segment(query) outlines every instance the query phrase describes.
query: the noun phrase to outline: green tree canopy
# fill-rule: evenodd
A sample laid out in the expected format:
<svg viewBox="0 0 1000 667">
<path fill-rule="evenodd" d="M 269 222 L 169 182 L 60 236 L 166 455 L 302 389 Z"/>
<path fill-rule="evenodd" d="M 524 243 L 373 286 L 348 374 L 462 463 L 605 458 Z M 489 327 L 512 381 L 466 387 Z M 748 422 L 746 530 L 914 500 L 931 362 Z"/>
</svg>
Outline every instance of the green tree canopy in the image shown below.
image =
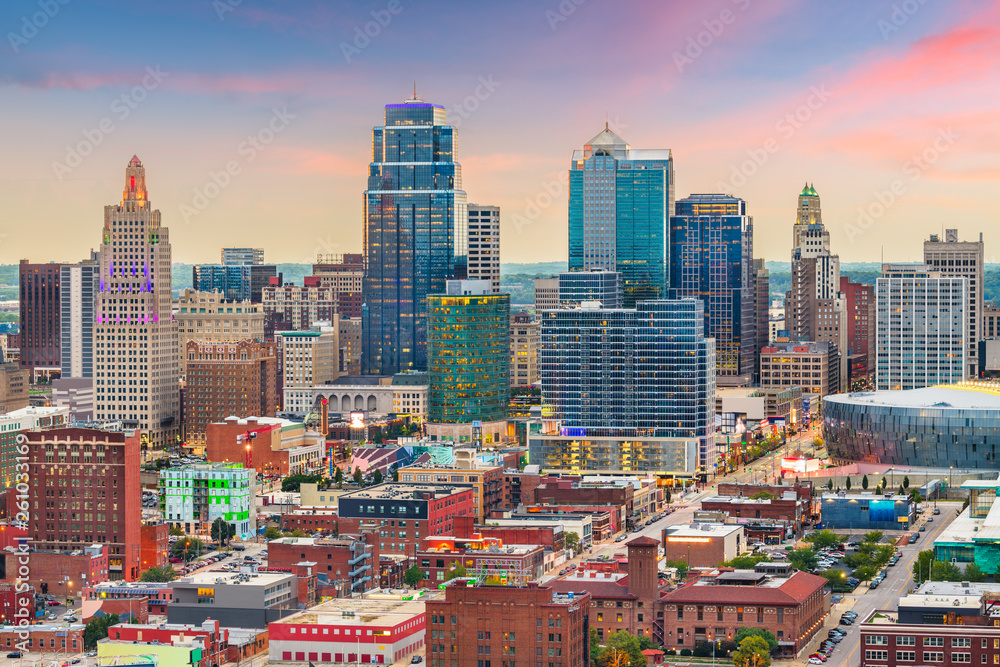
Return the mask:
<svg viewBox="0 0 1000 667">
<path fill-rule="evenodd" d="M 211 538 L 218 543 L 220 548 L 226 545 L 231 537 L 235 536 L 236 528 L 222 517 L 218 517 L 212 524 L 211 529 Z"/>
<path fill-rule="evenodd" d="M 845 486 L 847 491 L 850 491 L 852 487 L 852 482 L 850 477 L 848 476 L 846 479 Z"/>
<path fill-rule="evenodd" d="M 355 470 L 353 477 L 354 483 L 360 487 L 363 487 L 364 483 L 363 475 L 359 466 Z"/>
<path fill-rule="evenodd" d="M 383 474 L 380 469 L 376 468 L 373 473 L 372 479 L 374 484 L 381 484 L 384 478 Z"/>
<path fill-rule="evenodd" d="M 749 636 L 738 643 L 739 648 L 734 653 L 732 657 L 733 661 L 735 667 L 769 667 L 771 663 L 769 648 L 767 641 L 758 636 Z"/>
<path fill-rule="evenodd" d="M 190 561 L 195 559 L 200 555 L 205 553 L 203 544 L 200 539 L 193 537 L 184 537 L 173 543 L 170 548 L 171 557 L 180 558 L 186 561 Z"/>
<path fill-rule="evenodd" d="M 804 540 L 811 543 L 816 550 L 835 546 L 839 545 L 842 541 L 841 537 L 837 535 L 831 530 L 826 529 L 821 531 L 813 533 L 805 537 Z"/>
<path fill-rule="evenodd" d="M 344 477 L 343 470 L 339 467 L 337 467 L 335 473 L 334 478 L 336 485 L 337 483 L 338 488 L 342 488 Z"/>
<path fill-rule="evenodd" d="M 817 567 L 817 552 L 810 548 L 802 548 L 791 551 L 788 555 L 789 561 L 794 568 L 803 571 L 810 571 Z"/>
<path fill-rule="evenodd" d="M 854 576 L 861 581 L 870 581 L 875 576 L 876 570 L 873 565 L 862 565 L 855 570 Z"/>
<path fill-rule="evenodd" d="M 882 541 L 884 537 L 884 532 L 876 530 L 874 531 L 870 531 L 865 534 L 862 539 L 862 542 L 876 544 Z"/>
<path fill-rule="evenodd" d="M 976 563 L 971 562 L 966 566 L 962 580 L 976 583 L 985 582 L 986 578 L 986 574 L 982 571 Z"/>
<path fill-rule="evenodd" d="M 773 633 L 765 629 L 759 628 L 744 627 L 737 628 L 735 642 L 739 645 L 745 639 L 749 637 L 757 637 L 762 639 L 766 642 L 768 651 L 773 652 L 778 650 L 779 646 L 777 639 Z"/>
<path fill-rule="evenodd" d="M 281 531 L 277 528 L 273 526 L 269 526 L 265 531 L 264 535 L 265 539 L 269 541 L 281 538 Z"/>
<path fill-rule="evenodd" d="M 683 560 L 671 560 L 669 561 L 665 561 L 664 566 L 666 568 L 676 568 L 679 581 L 683 582 L 689 569 L 689 565 L 687 561 Z"/>
<path fill-rule="evenodd" d="M 311 475 L 297 474 L 286 477 L 282 480 L 281 489 L 284 492 L 298 492 L 302 483 L 308 483 L 321 484 L 324 477 L 320 474 Z"/>
<path fill-rule="evenodd" d="M 416 565 L 414 565 L 405 571 L 404 576 L 404 583 L 412 588 L 420 584 L 424 578 L 423 571 Z"/>
<path fill-rule="evenodd" d="M 578 550 L 579 544 L 579 535 L 574 531 L 567 531 L 564 536 L 566 547 L 571 549 L 575 551 Z"/>
<path fill-rule="evenodd" d="M 118 615 L 113 613 L 97 617 L 88 622 L 84 630 L 84 648 L 89 649 L 95 648 L 98 641 L 108 637 L 108 628 L 119 623 L 120 619 Z"/>
<path fill-rule="evenodd" d="M 904 489 L 908 489 L 910 485 L 910 481 L 908 476 L 904 476 L 904 479 L 902 485 Z"/>
<path fill-rule="evenodd" d="M 866 491 L 869 487 L 869 481 L 867 475 L 863 476 L 861 484 L 862 484 L 862 489 Z"/>
<path fill-rule="evenodd" d="M 770 562 L 772 559 L 767 554 L 743 554 L 721 564 L 726 567 L 731 567 L 737 569 L 753 569 L 757 563 L 764 562 Z"/>
<path fill-rule="evenodd" d="M 183 530 L 179 526 L 175 525 L 171 525 L 168 532 L 169 536 L 183 536 L 184 534 Z"/>
<path fill-rule="evenodd" d="M 171 565 L 160 567 L 154 567 L 147 570 L 140 576 L 139 580 L 145 582 L 168 582 L 177 578 L 178 573 Z"/>
<path fill-rule="evenodd" d="M 774 494 L 770 493 L 766 491 L 761 491 L 749 497 L 753 500 L 776 500 L 779 498 Z"/>
<path fill-rule="evenodd" d="M 450 580 L 456 578 L 462 578 L 467 576 L 467 571 L 464 565 L 460 563 L 457 563 L 452 570 L 449 571 L 446 576 L 446 580 Z"/>
<path fill-rule="evenodd" d="M 912 567 L 912 572 L 914 576 L 914 581 L 919 584 L 928 579 L 931 574 L 931 567 L 934 561 L 934 554 L 933 550 L 920 551 Z"/>
</svg>

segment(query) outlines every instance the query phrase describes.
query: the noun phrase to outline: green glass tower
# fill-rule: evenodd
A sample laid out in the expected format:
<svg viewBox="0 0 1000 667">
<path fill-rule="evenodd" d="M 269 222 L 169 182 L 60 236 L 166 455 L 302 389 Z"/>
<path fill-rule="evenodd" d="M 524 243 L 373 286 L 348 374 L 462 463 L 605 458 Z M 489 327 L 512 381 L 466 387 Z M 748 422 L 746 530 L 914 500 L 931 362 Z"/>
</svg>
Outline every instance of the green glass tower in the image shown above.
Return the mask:
<svg viewBox="0 0 1000 667">
<path fill-rule="evenodd" d="M 508 294 L 490 294 L 490 281 L 448 281 L 446 294 L 428 296 L 428 422 L 462 424 L 477 421 L 489 422 L 505 419 L 508 403 L 510 351 L 509 344 L 510 298 Z"/>
</svg>

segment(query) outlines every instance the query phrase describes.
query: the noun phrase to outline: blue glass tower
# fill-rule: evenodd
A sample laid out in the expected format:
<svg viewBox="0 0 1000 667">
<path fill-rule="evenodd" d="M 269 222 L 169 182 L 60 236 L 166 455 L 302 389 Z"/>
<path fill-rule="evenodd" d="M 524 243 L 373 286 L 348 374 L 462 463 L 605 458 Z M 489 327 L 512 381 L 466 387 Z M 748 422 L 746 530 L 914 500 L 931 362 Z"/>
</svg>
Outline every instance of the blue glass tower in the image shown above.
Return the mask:
<svg viewBox="0 0 1000 667">
<path fill-rule="evenodd" d="M 573 271 L 600 268 L 621 273 L 623 282 L 623 304 L 633 308 L 638 301 L 666 298 L 668 253 L 667 226 L 674 209 L 674 181 L 672 155 L 669 149 L 634 149 L 605 125 L 605 129 L 573 154 L 569 178 L 569 269 Z"/>
<path fill-rule="evenodd" d="M 456 159 L 457 131 L 446 124 L 444 107 L 426 103 L 414 97 L 401 104 L 385 105 L 384 125 L 372 129 L 372 159 L 364 202 L 364 245 L 365 275 L 363 283 L 363 368 L 365 373 L 389 375 L 405 370 L 427 370 L 427 295 L 445 292 L 447 279 L 464 276 L 467 253 L 467 199 L 461 183 L 461 169 Z"/>
<path fill-rule="evenodd" d="M 753 375 L 754 369 L 755 321 L 754 309 L 755 287 L 753 271 L 752 218 L 746 214 L 746 201 L 732 196 L 717 194 L 698 194 L 676 201 L 676 214 L 671 218 L 669 241 L 671 249 L 669 280 L 671 298 L 698 298 L 704 303 L 705 335 L 715 338 L 719 376 Z"/>
</svg>

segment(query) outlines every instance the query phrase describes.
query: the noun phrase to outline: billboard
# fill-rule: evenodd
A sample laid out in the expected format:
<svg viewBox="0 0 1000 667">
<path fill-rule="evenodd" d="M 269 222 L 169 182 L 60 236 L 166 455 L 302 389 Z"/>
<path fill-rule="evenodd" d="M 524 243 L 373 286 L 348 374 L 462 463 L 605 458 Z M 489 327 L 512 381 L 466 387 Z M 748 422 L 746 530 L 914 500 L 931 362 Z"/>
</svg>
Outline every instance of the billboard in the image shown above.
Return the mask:
<svg viewBox="0 0 1000 667">
<path fill-rule="evenodd" d="M 350 411 L 350 428 L 355 429 L 365 429 L 366 414 L 364 411 Z"/>
</svg>

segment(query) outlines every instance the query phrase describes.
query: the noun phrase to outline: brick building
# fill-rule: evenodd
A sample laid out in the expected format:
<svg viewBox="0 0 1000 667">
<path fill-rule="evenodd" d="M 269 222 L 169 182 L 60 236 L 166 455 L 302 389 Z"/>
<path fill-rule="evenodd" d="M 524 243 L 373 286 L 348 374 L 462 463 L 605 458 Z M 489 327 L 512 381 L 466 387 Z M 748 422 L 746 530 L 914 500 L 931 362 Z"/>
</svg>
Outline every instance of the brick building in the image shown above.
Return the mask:
<svg viewBox="0 0 1000 667">
<path fill-rule="evenodd" d="M 205 444 L 208 425 L 231 417 L 275 417 L 279 404 L 277 350 L 275 342 L 258 342 L 250 340 L 242 340 L 238 342 L 214 343 L 188 342 L 184 355 L 187 365 L 184 420 L 186 438 L 192 445 L 201 446 Z"/>
<path fill-rule="evenodd" d="M 469 484 L 477 491 L 474 500 L 474 514 L 481 523 L 495 510 L 502 509 L 503 501 L 503 470 L 502 466 L 488 467 L 467 467 L 418 464 L 399 468 L 399 481 L 406 483 L 410 482 L 436 484 Z"/>
<path fill-rule="evenodd" d="M 265 337 L 272 338 L 275 332 L 307 330 L 319 321 L 333 322 L 338 312 L 338 293 L 336 287 L 322 287 L 322 278 L 318 276 L 305 276 L 301 287 L 290 283 L 280 285 L 280 279 L 272 278 L 270 284 L 262 288 L 262 305 L 265 316 Z M 355 317 L 360 317 L 360 307 L 357 314 Z"/>
<path fill-rule="evenodd" d="M 109 579 L 109 558 L 107 546 L 95 544 L 84 549 L 65 552 L 57 552 L 49 550 L 32 550 L 27 554 L 29 575 L 24 579 L 40 593 L 65 598 L 81 595 L 81 590 L 85 587 L 101 583 Z M 12 582 L 18 579 L 19 567 L 25 565 L 21 561 L 25 554 L 19 553 L 0 552 L 0 560 L 5 581 Z"/>
<path fill-rule="evenodd" d="M 804 522 L 809 520 L 811 509 L 811 500 L 804 500 L 797 497 L 794 490 L 789 490 L 776 498 L 768 498 L 754 499 L 747 497 L 718 496 L 702 499 L 701 510 L 708 511 L 724 512 L 731 518 L 739 520 L 758 519 L 782 522 L 796 534 L 800 533 Z"/>
<path fill-rule="evenodd" d="M 249 433 L 254 436 L 250 439 L 253 468 L 269 477 L 274 475 L 285 476 L 298 473 L 314 473 L 321 467 L 325 451 L 323 435 L 318 432 L 310 430 L 302 423 L 271 417 L 256 417 L 239 418 L 231 415 L 222 421 L 209 424 L 206 430 L 206 460 L 213 462 L 246 462 L 246 442 L 242 437 Z"/>
<path fill-rule="evenodd" d="M 733 640 L 739 627 L 761 628 L 772 632 L 778 640 L 781 656 L 793 657 L 821 630 L 830 610 L 830 594 L 824 591 L 827 579 L 792 569 L 789 564 L 761 563 L 753 570 L 718 569 L 663 595 L 656 604 L 657 634 L 662 646 L 669 649 L 692 649 L 699 641 Z"/>
<path fill-rule="evenodd" d="M 34 546 L 39 549 L 82 550 L 96 543 L 108 545 L 109 578 L 133 581 L 139 576 L 140 525 L 141 521 L 140 460 L 140 435 L 138 431 L 111 432 L 82 428 L 60 428 L 27 433 L 30 483 L 29 500 L 40 511 L 31 515 L 28 528 Z"/>
<path fill-rule="evenodd" d="M 168 523 L 143 523 L 140 527 L 140 555 L 139 559 L 140 575 L 147 570 L 156 567 L 162 567 L 168 564 L 169 528 Z"/>
<path fill-rule="evenodd" d="M 675 524 L 662 529 L 661 534 L 665 560 L 681 560 L 693 567 L 716 567 L 742 553 L 746 547 L 745 529 L 743 525 L 701 522 L 693 522 L 688 525 Z"/>
<path fill-rule="evenodd" d="M 385 483 L 338 496 L 338 511 L 340 531 L 344 533 L 356 533 L 361 522 L 376 522 L 379 527 L 379 551 L 388 555 L 413 555 L 419 547 L 423 538 L 433 535 L 449 535 L 453 533 L 455 516 L 474 515 L 475 490 L 470 486 L 454 486 L 396 483 Z"/>
<path fill-rule="evenodd" d="M 559 524 L 548 526 L 509 526 L 477 525 L 473 516 L 454 517 L 454 538 L 467 539 L 478 537 L 499 539 L 503 544 L 514 545 L 540 545 L 550 551 L 561 552 L 565 547 L 565 531 L 563 526 Z"/>
<path fill-rule="evenodd" d="M 813 492 L 813 481 L 800 481 L 796 484 L 790 485 L 778 485 L 720 482 L 717 487 L 719 496 L 750 497 L 762 492 L 781 497 L 788 491 L 794 491 L 798 499 L 811 500 Z"/>
<path fill-rule="evenodd" d="M 225 293 L 220 291 L 208 292 L 185 289 L 180 292 L 175 305 L 175 320 L 178 325 L 178 350 L 181 374 L 185 375 L 189 359 L 188 343 L 193 341 L 203 345 L 211 343 L 234 343 L 242 340 L 263 341 L 265 316 L 259 303 L 254 303 L 248 300 L 227 300 Z"/>
<path fill-rule="evenodd" d="M 338 517 L 336 511 L 331 509 L 300 509 L 289 513 L 282 514 L 280 520 L 281 530 L 286 531 L 300 530 L 310 534 L 317 532 L 332 535 L 338 535 Z"/>
<path fill-rule="evenodd" d="M 21 368 L 17 363 L 0 363 L 0 415 L 28 407 L 29 403 L 30 370 Z"/>
<path fill-rule="evenodd" d="M 414 557 L 416 563 L 423 571 L 425 586 L 436 586 L 448 579 L 451 572 L 461 565 L 471 577 L 476 570 L 489 571 L 498 558 L 503 560 L 503 570 L 512 569 L 524 572 L 528 579 L 540 579 L 544 573 L 544 560 L 545 549 L 538 545 L 504 545 L 499 539 L 481 537 L 469 539 L 436 536 L 425 539 Z"/>
<path fill-rule="evenodd" d="M 117 609 L 127 604 L 131 614 L 135 613 L 138 619 L 142 617 L 138 609 L 139 605 L 145 605 L 147 614 L 166 616 L 167 612 L 167 607 L 173 598 L 173 593 L 169 582 L 104 582 L 84 588 L 82 592 L 82 599 L 101 602 L 101 609 L 104 609 L 104 604 L 108 602 L 121 603 L 107 607 Z"/>
<path fill-rule="evenodd" d="M 0 628 L 0 645 L 10 650 L 20 650 L 26 652 L 61 652 L 70 654 L 82 652 L 83 648 L 84 632 L 85 626 L 81 624 L 52 623 L 48 624 L 21 626 L 7 626 Z M 27 633 L 27 639 L 21 637 L 22 633 Z"/>
<path fill-rule="evenodd" d="M 333 538 L 300 538 L 288 537 L 270 541 L 268 545 L 268 563 L 270 567 L 291 567 L 300 562 L 313 562 L 317 565 L 314 570 L 319 580 L 318 586 L 325 586 L 325 582 L 346 581 L 351 592 L 358 593 L 371 590 L 379 587 L 379 566 L 380 556 L 376 528 L 364 528 L 360 535 L 344 535 Z"/>
<path fill-rule="evenodd" d="M 506 469 L 503 474 L 503 508 L 512 510 L 523 504 L 535 504 L 535 490 L 542 482 L 544 478 L 541 474 L 524 472 L 513 469 Z"/>
<path fill-rule="evenodd" d="M 313 277 L 319 279 L 320 287 L 333 289 L 337 299 L 337 311 L 339 315 L 354 318 L 361 318 L 362 292 L 362 286 L 364 274 L 364 260 L 362 254 L 346 254 L 339 256 L 320 256 L 317 263 L 313 265 Z"/>
<path fill-rule="evenodd" d="M 468 586 L 466 581 L 459 580 L 445 587 L 445 599 L 429 600 L 426 604 L 426 654 L 429 667 L 450 667 L 454 665 L 485 665 L 487 661 L 502 664 L 545 664 L 575 666 L 589 664 L 589 611 L 592 601 L 589 593 L 567 595 L 558 593 L 552 588 L 529 582 L 521 585 L 495 586 L 488 585 Z"/>
<path fill-rule="evenodd" d="M 847 304 L 847 343 L 851 369 L 850 380 L 854 381 L 872 375 L 875 370 L 876 351 L 875 344 L 876 322 L 876 302 L 874 285 L 851 282 L 849 277 L 841 275 L 840 280 L 840 290 L 846 294 Z"/>
<path fill-rule="evenodd" d="M 119 623 L 108 628 L 108 640 L 142 644 L 155 644 L 171 646 L 186 644 L 194 639 L 200 639 L 204 648 L 201 665 L 220 665 L 225 663 L 226 651 L 229 641 L 229 629 L 220 627 L 219 620 L 213 620 L 209 618 L 199 625 L 189 624 L 159 624 L 155 625 L 124 623 Z"/>
<path fill-rule="evenodd" d="M 63 264 L 54 263 L 34 264 L 22 258 L 19 267 L 19 293 L 21 338 L 20 345 L 20 365 L 34 374 L 36 368 L 59 373 L 61 356 L 60 299 L 60 275 Z"/>
<path fill-rule="evenodd" d="M 30 618 L 34 608 L 34 595 L 37 589 L 32 586 L 22 587 L 20 591 L 15 583 L 0 583 L 0 625 L 16 625 L 21 618 Z"/>
</svg>

